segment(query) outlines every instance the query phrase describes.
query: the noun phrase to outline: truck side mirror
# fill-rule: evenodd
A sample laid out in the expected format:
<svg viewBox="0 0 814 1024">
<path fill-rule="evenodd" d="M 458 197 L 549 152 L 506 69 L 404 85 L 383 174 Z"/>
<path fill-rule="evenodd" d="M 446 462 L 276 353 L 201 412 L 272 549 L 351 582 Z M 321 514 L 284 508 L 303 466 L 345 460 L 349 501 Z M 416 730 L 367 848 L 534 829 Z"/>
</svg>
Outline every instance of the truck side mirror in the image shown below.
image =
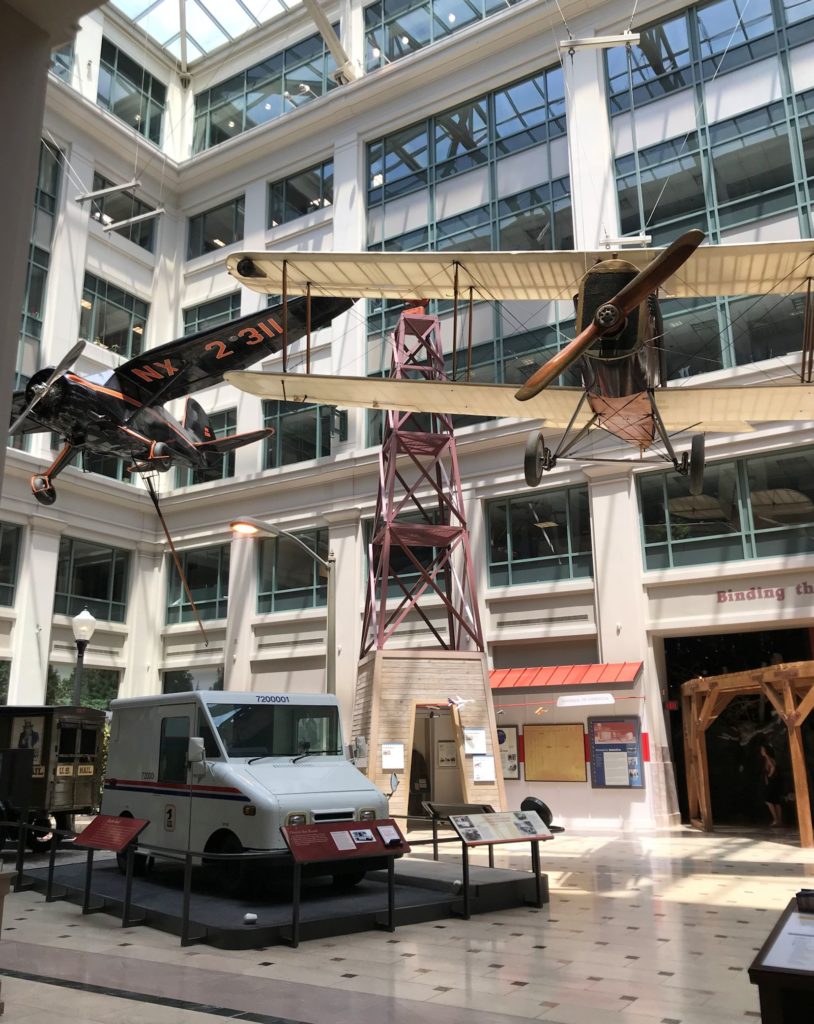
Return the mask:
<svg viewBox="0 0 814 1024">
<path fill-rule="evenodd" d="M 205 760 L 205 750 L 204 739 L 201 737 L 190 737 L 188 741 L 188 750 L 187 759 L 190 765 L 199 764 Z"/>
</svg>

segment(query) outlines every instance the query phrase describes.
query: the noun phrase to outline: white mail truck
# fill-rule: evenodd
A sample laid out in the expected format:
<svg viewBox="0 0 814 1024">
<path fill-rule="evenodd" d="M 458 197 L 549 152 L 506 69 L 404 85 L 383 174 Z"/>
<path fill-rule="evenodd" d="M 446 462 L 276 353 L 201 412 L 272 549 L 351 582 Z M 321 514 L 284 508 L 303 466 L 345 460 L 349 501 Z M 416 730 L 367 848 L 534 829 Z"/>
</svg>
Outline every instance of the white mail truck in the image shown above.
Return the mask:
<svg viewBox="0 0 814 1024">
<path fill-rule="evenodd" d="M 337 821 L 366 821 L 388 817 L 388 800 L 347 758 L 343 744 L 336 696 L 289 693 L 243 693 L 227 691 L 199 691 L 113 701 L 108 761 L 101 809 L 103 813 L 147 819 L 150 823 L 139 842 L 171 850 L 223 853 L 285 850 L 280 826 Z M 235 873 L 234 862 L 208 861 L 210 872 Z M 144 869 L 147 857 L 139 856 L 136 869 Z"/>
</svg>

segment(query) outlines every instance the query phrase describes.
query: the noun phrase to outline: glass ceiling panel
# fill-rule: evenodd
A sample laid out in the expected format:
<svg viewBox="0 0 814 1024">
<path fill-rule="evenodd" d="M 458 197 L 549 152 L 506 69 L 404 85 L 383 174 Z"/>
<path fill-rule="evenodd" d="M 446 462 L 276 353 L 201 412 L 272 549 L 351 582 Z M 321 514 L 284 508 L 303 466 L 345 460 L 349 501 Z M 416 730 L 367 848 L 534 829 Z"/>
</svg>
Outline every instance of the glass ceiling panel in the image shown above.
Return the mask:
<svg viewBox="0 0 814 1024">
<path fill-rule="evenodd" d="M 301 0 L 111 0 L 111 5 L 132 20 L 134 24 L 177 58 L 181 56 L 181 28 L 180 7 L 184 4 L 187 32 L 188 60 L 193 60 L 231 40 L 237 39 L 282 13 L 298 5 Z"/>
</svg>

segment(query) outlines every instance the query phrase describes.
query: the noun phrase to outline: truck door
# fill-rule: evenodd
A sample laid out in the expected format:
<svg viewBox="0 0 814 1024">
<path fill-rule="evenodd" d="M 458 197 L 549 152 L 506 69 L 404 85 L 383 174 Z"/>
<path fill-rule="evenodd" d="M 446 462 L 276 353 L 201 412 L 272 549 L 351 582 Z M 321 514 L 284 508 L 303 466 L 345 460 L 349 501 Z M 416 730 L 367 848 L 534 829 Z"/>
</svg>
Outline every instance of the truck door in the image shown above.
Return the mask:
<svg viewBox="0 0 814 1024">
<path fill-rule="evenodd" d="M 155 843 L 175 849 L 186 849 L 190 818 L 191 793 L 188 763 L 188 742 L 191 735 L 191 723 L 194 719 L 195 705 L 174 705 L 162 711 L 160 727 L 159 762 L 156 780 L 161 791 L 160 813 L 153 813 L 153 820 L 156 826 Z"/>
</svg>

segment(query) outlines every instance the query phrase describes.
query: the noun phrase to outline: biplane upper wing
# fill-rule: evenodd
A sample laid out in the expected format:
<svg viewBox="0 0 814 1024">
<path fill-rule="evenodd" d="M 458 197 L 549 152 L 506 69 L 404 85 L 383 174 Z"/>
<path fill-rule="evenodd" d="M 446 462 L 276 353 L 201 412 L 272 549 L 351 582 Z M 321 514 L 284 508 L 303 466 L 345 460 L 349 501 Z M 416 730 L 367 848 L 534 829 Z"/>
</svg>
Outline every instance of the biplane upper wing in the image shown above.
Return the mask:
<svg viewBox="0 0 814 1024">
<path fill-rule="evenodd" d="M 515 397 L 516 385 L 405 380 L 314 375 L 247 372 L 229 372 L 225 379 L 239 389 L 266 398 L 296 402 L 329 404 L 337 406 L 474 416 L 509 417 L 539 421 L 552 429 L 564 429 L 571 421 L 583 392 L 580 388 L 550 387 L 528 401 L 520 402 Z M 658 391 L 657 405 L 667 430 L 673 432 L 689 429 L 713 432 L 749 432 L 754 422 L 814 421 L 814 385 L 789 384 L 748 387 L 705 388 L 701 387 L 669 387 Z M 590 420 L 590 411 L 585 406 L 573 424 L 579 428 Z"/>
<path fill-rule="evenodd" d="M 603 251 L 441 252 L 249 252 L 234 254 L 227 259 L 227 269 L 241 284 L 256 291 L 282 294 L 284 273 L 287 295 L 301 295 L 310 287 L 311 295 L 384 298 L 467 299 L 471 287 L 474 300 L 571 300 L 582 277 L 598 260 L 608 259 L 614 252 Z M 814 277 L 814 239 L 781 242 L 702 245 L 677 273 L 668 278 L 661 290 L 669 297 L 782 294 L 806 290 L 808 278 Z M 624 249 L 617 254 L 639 269 L 646 267 L 662 249 Z"/>
<path fill-rule="evenodd" d="M 281 305 L 276 305 L 208 330 L 148 350 L 120 366 L 104 380 L 104 387 L 134 405 L 160 404 L 209 387 L 222 381 L 226 370 L 240 370 L 281 349 L 284 319 Z M 311 302 L 311 328 L 314 332 L 326 326 L 337 316 L 351 307 L 353 299 L 317 297 Z M 298 298 L 289 301 L 287 312 L 287 332 L 289 344 L 306 334 L 306 299 Z"/>
</svg>

